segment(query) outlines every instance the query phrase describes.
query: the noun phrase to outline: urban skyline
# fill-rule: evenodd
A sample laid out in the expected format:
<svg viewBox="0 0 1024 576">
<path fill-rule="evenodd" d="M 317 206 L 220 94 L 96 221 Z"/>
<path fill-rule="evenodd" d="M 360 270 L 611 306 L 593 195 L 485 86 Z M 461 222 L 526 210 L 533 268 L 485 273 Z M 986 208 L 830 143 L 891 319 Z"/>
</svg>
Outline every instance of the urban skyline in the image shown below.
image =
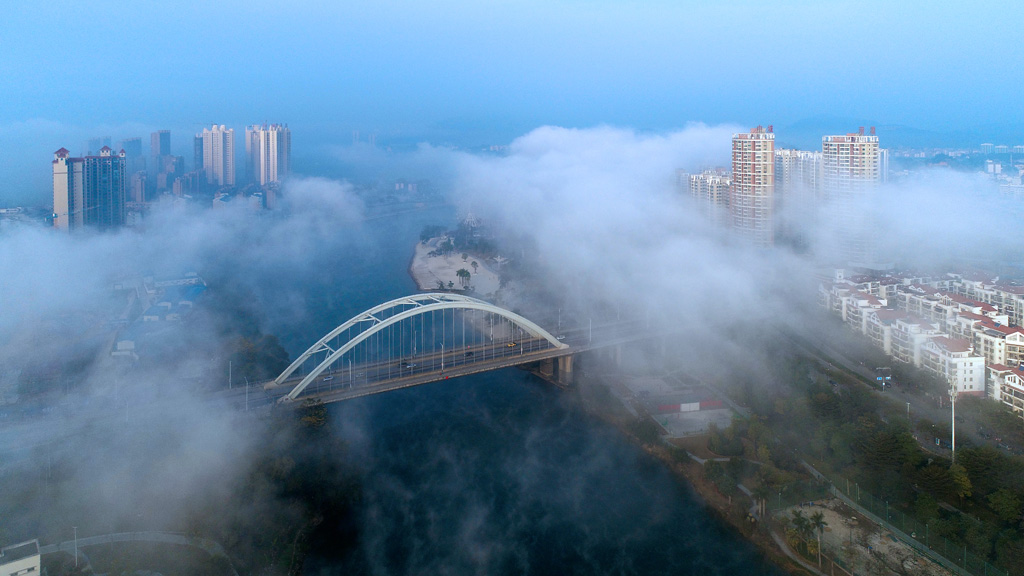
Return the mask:
<svg viewBox="0 0 1024 576">
<path fill-rule="evenodd" d="M 140 3 L 94 0 L 88 4 L 11 4 L 1 13 L 0 233 L 0 571 L 67 576 L 146 574 L 682 574 L 708 572 L 770 576 L 807 573 L 1024 576 L 1024 237 L 1024 109 L 1018 105 L 1023 6 L 986 0 L 964 4 L 855 0 L 679 1 L 575 0 L 270 2 L 263 0 Z"/>
</svg>

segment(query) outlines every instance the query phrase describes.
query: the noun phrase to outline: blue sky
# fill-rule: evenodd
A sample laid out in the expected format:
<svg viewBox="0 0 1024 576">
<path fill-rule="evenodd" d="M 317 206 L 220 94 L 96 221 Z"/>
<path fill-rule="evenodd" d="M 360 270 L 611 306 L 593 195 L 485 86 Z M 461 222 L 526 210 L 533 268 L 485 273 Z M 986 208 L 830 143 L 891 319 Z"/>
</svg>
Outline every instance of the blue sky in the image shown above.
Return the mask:
<svg viewBox="0 0 1024 576">
<path fill-rule="evenodd" d="M 176 152 L 189 158 L 187 136 L 213 121 L 236 127 L 263 121 L 290 123 L 298 158 L 332 144 L 350 144 L 353 130 L 377 134 L 378 142 L 502 143 L 543 124 L 579 127 L 606 124 L 661 132 L 693 122 L 775 125 L 779 140 L 803 144 L 818 130 L 855 129 L 857 123 L 906 126 L 935 133 L 936 140 L 958 136 L 1024 144 L 1024 107 L 1020 107 L 1024 6 L 1017 2 L 725 1 L 711 3 L 553 0 L 537 1 L 399 1 L 291 2 L 223 1 L 212 3 L 91 1 L 5 5 L 0 28 L 0 144 L 24 150 L 46 172 L 52 151 L 64 145 L 76 153 L 88 136 L 142 136 L 147 147 L 149 130 L 171 128 Z M 24 171 L 25 155 L 0 163 L 0 201 L 37 194 L 47 177 Z"/>
</svg>

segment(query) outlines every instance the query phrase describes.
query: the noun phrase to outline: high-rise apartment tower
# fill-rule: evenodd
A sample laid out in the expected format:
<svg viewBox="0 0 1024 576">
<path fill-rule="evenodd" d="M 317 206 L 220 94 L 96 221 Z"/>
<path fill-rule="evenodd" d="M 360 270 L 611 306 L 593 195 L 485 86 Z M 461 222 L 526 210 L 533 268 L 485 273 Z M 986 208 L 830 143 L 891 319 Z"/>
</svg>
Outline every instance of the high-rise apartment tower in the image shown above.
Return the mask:
<svg viewBox="0 0 1024 576">
<path fill-rule="evenodd" d="M 718 170 L 705 170 L 697 174 L 691 174 L 680 171 L 678 184 L 684 193 L 688 193 L 695 203 L 699 211 L 709 220 L 724 227 L 731 226 L 731 216 L 729 210 L 729 205 L 731 186 L 731 180 L 722 168 Z"/>
<path fill-rule="evenodd" d="M 246 128 L 246 150 L 249 160 L 249 166 L 251 182 L 263 186 L 272 183 L 280 182 L 290 171 L 290 154 L 291 150 L 290 131 L 287 125 L 275 124 L 265 125 L 259 126 L 253 125 Z"/>
<path fill-rule="evenodd" d="M 731 189 L 729 206 L 734 230 L 757 246 L 765 247 L 774 244 L 774 168 L 775 164 L 774 143 L 774 135 L 771 125 L 766 129 L 761 125 L 747 133 L 734 134 L 732 141 L 732 172 Z"/>
<path fill-rule="evenodd" d="M 55 152 L 52 164 L 53 176 L 54 228 L 68 230 L 89 226 L 101 228 L 111 228 L 124 225 L 126 220 L 126 155 L 123 149 L 116 155 L 109 147 L 103 146 L 98 155 L 73 158 L 67 149 L 63 148 Z"/>
<path fill-rule="evenodd" d="M 158 157 L 171 154 L 170 147 L 170 130 L 161 130 L 156 132 L 151 133 L 151 156 Z"/>
<path fill-rule="evenodd" d="M 839 250 L 839 256 L 849 263 L 867 265 L 874 259 L 871 240 L 872 228 L 870 220 L 871 209 L 877 201 L 876 192 L 881 180 L 879 154 L 879 141 L 873 126 L 867 136 L 861 127 L 858 132 L 844 135 L 822 136 L 822 186 L 824 201 L 831 216 L 833 230 Z"/>
<path fill-rule="evenodd" d="M 235 186 L 234 141 L 234 129 L 228 129 L 223 125 L 214 125 L 209 129 L 203 129 L 202 136 L 203 168 L 205 171 L 208 184 L 215 184 L 219 186 Z"/>
</svg>

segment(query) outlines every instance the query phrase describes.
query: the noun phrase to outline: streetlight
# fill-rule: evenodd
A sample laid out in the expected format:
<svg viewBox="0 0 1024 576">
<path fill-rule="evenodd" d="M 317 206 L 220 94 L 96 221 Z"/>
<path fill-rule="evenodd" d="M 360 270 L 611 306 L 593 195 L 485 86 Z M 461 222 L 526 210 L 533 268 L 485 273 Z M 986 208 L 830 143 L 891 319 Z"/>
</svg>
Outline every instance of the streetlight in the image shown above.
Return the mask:
<svg viewBox="0 0 1024 576">
<path fill-rule="evenodd" d="M 77 526 L 74 526 L 74 538 L 75 560 L 75 567 L 78 568 L 78 547 L 77 530 Z"/>
<path fill-rule="evenodd" d="M 908 421 L 910 418 L 910 401 L 906 402 L 907 408 L 907 415 Z"/>
<path fill-rule="evenodd" d="M 951 460 L 955 461 L 955 418 L 955 403 L 957 395 L 956 387 L 956 383 L 952 382 L 950 387 L 951 409 Z"/>
</svg>

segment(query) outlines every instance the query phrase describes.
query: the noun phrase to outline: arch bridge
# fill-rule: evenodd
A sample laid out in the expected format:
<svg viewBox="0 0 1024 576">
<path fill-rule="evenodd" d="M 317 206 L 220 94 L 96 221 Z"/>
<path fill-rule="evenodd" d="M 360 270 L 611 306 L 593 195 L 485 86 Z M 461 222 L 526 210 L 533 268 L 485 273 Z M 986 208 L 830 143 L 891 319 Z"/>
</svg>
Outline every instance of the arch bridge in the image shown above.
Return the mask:
<svg viewBox="0 0 1024 576">
<path fill-rule="evenodd" d="M 502 367 L 547 361 L 572 354 L 571 346 L 532 321 L 516 313 L 475 298 L 453 293 L 425 293 L 398 298 L 371 308 L 336 327 L 311 346 L 274 380 L 264 385 L 267 391 L 289 390 L 278 402 L 289 403 L 305 397 L 315 397 L 327 401 L 336 401 Z"/>
</svg>

